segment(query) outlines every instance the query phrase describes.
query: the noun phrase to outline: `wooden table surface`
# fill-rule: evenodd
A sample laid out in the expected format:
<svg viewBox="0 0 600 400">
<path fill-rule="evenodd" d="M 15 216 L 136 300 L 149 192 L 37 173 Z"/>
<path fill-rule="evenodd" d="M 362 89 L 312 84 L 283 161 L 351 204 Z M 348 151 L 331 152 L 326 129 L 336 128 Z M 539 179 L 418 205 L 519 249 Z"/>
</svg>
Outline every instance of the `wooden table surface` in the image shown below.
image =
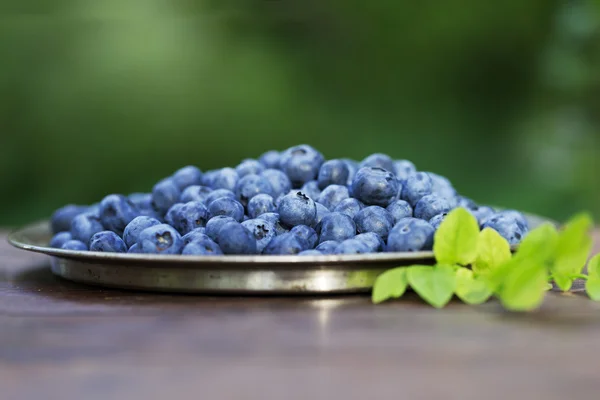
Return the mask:
<svg viewBox="0 0 600 400">
<path fill-rule="evenodd" d="M 46 257 L 13 249 L 5 241 L 5 235 L 0 235 L 0 400 L 35 399 L 229 399 L 458 399 L 462 400 L 600 398 L 600 305 L 577 293 L 566 295 L 551 292 L 538 312 L 528 315 L 505 313 L 495 300 L 476 308 L 454 302 L 442 311 L 421 304 L 415 297 L 374 307 L 366 296 L 321 297 L 217 297 L 142 293 L 88 287 L 56 278 L 50 273 Z M 600 234 L 596 235 L 596 252 L 600 251 Z"/>
</svg>

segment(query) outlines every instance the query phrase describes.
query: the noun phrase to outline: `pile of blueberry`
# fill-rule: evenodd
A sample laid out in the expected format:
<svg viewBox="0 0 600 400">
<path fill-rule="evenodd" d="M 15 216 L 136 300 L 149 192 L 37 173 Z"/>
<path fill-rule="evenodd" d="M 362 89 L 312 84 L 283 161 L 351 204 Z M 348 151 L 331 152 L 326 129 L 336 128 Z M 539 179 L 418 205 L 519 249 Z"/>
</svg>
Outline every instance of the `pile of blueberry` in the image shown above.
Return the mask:
<svg viewBox="0 0 600 400">
<path fill-rule="evenodd" d="M 528 231 L 527 220 L 517 211 L 495 212 L 491 207 L 481 207 L 457 193 L 448 179 L 430 172 L 419 172 L 410 161 L 394 160 L 384 154 L 372 154 L 360 162 L 347 159 L 325 160 L 322 154 L 308 145 L 299 145 L 281 152 L 269 150 L 257 159 L 246 159 L 234 168 L 225 168 L 203 172 L 194 166 L 184 167 L 154 186 L 151 193 L 137 193 L 126 196 L 112 193 L 93 206 L 68 205 L 54 212 L 51 223 L 54 234 L 50 246 L 63 249 L 126 253 L 203 255 L 237 254 L 299 255 L 350 254 L 381 252 L 411 252 L 431 249 L 435 231 L 449 211 L 457 207 L 464 207 L 476 217 L 481 226 L 495 229 L 512 244 L 518 243 Z"/>
</svg>

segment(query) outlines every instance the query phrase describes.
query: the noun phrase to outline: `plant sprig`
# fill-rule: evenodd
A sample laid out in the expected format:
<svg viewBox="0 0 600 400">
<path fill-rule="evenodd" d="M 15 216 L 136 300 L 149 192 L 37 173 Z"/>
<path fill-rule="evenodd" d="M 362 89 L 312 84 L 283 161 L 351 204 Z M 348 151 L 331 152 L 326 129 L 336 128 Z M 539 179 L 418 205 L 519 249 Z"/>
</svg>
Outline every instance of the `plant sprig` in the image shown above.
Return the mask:
<svg viewBox="0 0 600 400">
<path fill-rule="evenodd" d="M 600 253 L 590 260 L 587 275 L 582 272 L 592 247 L 592 240 L 589 234 L 594 222 L 588 214 L 579 214 L 570 219 L 560 232 L 550 223 L 544 224 L 529 232 L 515 253 L 511 252 L 509 243 L 494 230 L 487 228 L 481 231 L 474 216 L 462 207 L 449 213 L 435 233 L 434 252 L 437 264 L 433 266 L 418 265 L 394 268 L 385 272 L 378 277 L 373 287 L 372 300 L 376 304 L 389 299 L 401 298 L 409 286 L 426 302 L 437 308 L 442 308 L 455 295 L 467 304 L 481 304 L 493 296 L 499 299 L 505 308 L 514 311 L 527 311 L 535 309 L 542 303 L 551 280 L 562 290 L 569 291 L 575 279 L 586 279 L 586 291 L 591 300 L 600 301 Z"/>
</svg>

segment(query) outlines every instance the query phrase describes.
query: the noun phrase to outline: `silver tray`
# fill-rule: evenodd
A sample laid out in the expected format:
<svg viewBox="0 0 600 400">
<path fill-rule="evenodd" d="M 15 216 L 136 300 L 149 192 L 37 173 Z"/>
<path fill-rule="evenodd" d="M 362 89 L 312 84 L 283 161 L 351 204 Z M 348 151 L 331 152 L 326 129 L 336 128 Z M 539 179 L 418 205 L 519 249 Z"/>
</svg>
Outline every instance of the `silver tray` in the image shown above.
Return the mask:
<svg viewBox="0 0 600 400">
<path fill-rule="evenodd" d="M 250 294 L 304 294 L 327 293 L 357 293 L 370 291 L 377 276 L 388 268 L 418 264 L 431 265 L 434 261 L 433 252 L 395 253 L 381 253 L 354 255 L 289 256 L 239 255 L 211 256 L 198 256 L 127 254 L 64 250 L 47 247 L 52 235 L 48 220 L 22 227 L 8 236 L 9 243 L 18 248 L 51 256 L 51 269 L 53 273 L 66 279 L 83 283 L 118 288 L 170 292 Z M 526 215 L 532 228 L 549 220 L 536 216 Z"/>
</svg>

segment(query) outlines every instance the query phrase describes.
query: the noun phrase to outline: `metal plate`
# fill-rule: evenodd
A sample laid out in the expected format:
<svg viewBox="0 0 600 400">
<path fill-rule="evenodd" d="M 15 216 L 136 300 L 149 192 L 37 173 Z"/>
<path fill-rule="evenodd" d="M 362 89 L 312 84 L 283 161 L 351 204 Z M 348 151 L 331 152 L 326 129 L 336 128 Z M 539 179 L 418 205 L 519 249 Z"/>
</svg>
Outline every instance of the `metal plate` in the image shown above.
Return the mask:
<svg viewBox="0 0 600 400">
<path fill-rule="evenodd" d="M 51 235 L 49 223 L 44 221 L 21 228 L 9 235 L 9 243 L 18 248 L 51 256 L 51 269 L 54 274 L 76 282 L 120 288 L 172 292 L 224 293 L 239 294 L 248 293 L 265 294 L 353 293 L 369 291 L 378 275 L 389 268 L 417 264 L 431 265 L 434 261 L 433 252 L 397 253 L 380 253 L 355 255 L 285 256 L 243 255 L 207 256 L 155 255 L 88 252 L 47 248 Z M 539 217 L 527 215 L 530 225 L 534 227 L 549 220 Z"/>
</svg>

